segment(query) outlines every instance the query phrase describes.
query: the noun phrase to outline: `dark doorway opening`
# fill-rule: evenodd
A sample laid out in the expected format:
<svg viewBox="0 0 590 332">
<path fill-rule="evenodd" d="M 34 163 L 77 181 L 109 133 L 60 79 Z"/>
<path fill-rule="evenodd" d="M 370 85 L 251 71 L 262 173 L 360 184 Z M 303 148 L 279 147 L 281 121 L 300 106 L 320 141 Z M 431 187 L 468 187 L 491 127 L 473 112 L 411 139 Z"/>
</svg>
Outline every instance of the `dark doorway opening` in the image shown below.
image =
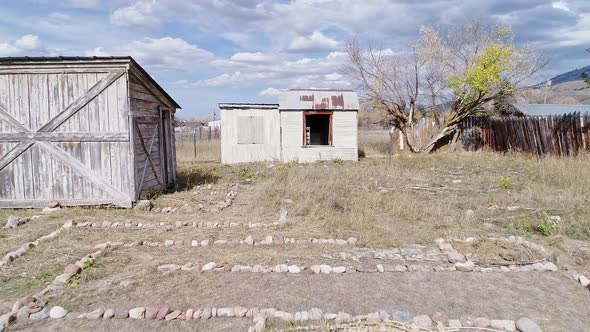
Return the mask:
<svg viewBox="0 0 590 332">
<path fill-rule="evenodd" d="M 305 145 L 332 145 L 331 131 L 331 114 L 305 114 Z"/>
</svg>

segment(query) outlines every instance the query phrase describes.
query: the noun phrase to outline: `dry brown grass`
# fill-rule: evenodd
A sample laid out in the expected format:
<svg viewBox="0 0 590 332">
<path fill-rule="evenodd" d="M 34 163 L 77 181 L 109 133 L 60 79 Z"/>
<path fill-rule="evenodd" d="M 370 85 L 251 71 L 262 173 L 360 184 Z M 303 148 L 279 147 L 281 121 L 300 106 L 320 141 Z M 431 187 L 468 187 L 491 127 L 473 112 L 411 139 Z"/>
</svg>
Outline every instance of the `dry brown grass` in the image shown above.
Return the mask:
<svg viewBox="0 0 590 332">
<path fill-rule="evenodd" d="M 220 162 L 221 158 L 221 144 L 219 139 L 213 139 L 211 140 L 197 140 L 196 149 L 194 144 L 192 141 L 188 142 L 176 142 L 177 148 L 176 155 L 178 163 L 185 162 Z"/>
</svg>

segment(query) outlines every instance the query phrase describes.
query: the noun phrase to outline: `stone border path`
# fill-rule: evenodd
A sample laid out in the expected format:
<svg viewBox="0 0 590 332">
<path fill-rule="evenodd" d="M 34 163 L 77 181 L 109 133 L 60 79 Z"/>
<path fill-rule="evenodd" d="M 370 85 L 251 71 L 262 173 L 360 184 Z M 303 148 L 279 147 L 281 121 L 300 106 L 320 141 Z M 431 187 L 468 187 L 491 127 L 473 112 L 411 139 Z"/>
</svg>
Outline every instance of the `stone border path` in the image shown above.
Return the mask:
<svg viewBox="0 0 590 332">
<path fill-rule="evenodd" d="M 132 229 L 155 228 L 166 228 L 168 229 L 185 227 L 202 228 L 226 228 L 230 227 L 253 228 L 267 228 L 279 226 L 279 222 L 269 223 L 248 223 L 226 222 L 221 223 L 209 222 L 176 221 L 174 225 L 172 225 L 166 222 L 138 222 L 130 219 L 124 222 L 113 222 L 109 221 L 97 222 L 76 222 L 74 226 L 79 227 L 106 228 L 125 228 Z"/>
<path fill-rule="evenodd" d="M 181 240 L 175 240 L 153 241 L 141 240 L 135 241 L 135 245 L 140 245 L 154 247 L 181 247 L 185 246 L 196 247 L 205 247 L 211 245 L 238 245 L 259 246 L 270 245 L 299 244 L 330 245 L 337 245 L 344 246 L 349 245 L 353 246 L 357 243 L 357 239 L 353 237 L 348 238 L 347 240 L 341 239 L 319 239 L 315 238 L 309 239 L 298 239 L 280 236 L 281 235 L 268 235 L 262 240 L 256 240 L 253 236 L 249 235 L 244 239 L 216 239 L 193 240 L 189 241 Z"/>
<path fill-rule="evenodd" d="M 355 323 L 363 326 L 374 325 L 395 325 L 402 327 L 409 328 L 413 331 L 439 331 L 439 327 L 453 329 L 472 328 L 476 330 L 497 331 L 534 331 L 530 328 L 540 329 L 535 322 L 527 318 L 522 318 L 516 321 L 511 320 L 491 319 L 484 317 L 471 317 L 466 315 L 451 320 L 445 312 L 436 312 L 429 315 L 415 315 L 406 311 L 395 310 L 387 311 L 383 310 L 359 315 L 353 315 L 342 311 L 334 312 L 325 312 L 318 308 L 311 308 L 305 311 L 289 312 L 271 308 L 221 307 L 192 308 L 178 310 L 174 310 L 166 306 L 156 306 L 134 307 L 99 308 L 88 312 L 80 313 L 69 312 L 62 307 L 44 308 L 41 315 L 29 317 L 34 320 L 53 319 L 51 320 L 68 319 L 104 320 L 115 319 L 174 321 L 186 321 L 197 320 L 204 321 L 217 318 L 253 318 L 253 324 L 248 331 L 263 331 L 267 324 L 267 319 L 276 319 L 286 322 L 309 322 L 330 321 L 338 324 Z"/>
<path fill-rule="evenodd" d="M 32 242 L 28 242 L 20 246 L 17 250 L 7 253 L 0 261 L 0 267 L 7 265 L 24 254 L 32 248 L 36 247 L 43 242 L 45 242 L 54 238 L 57 236 L 65 229 L 71 228 L 73 224 L 72 221 L 68 221 L 62 226 L 56 230 L 46 235 L 42 236 L 36 240 Z"/>
</svg>

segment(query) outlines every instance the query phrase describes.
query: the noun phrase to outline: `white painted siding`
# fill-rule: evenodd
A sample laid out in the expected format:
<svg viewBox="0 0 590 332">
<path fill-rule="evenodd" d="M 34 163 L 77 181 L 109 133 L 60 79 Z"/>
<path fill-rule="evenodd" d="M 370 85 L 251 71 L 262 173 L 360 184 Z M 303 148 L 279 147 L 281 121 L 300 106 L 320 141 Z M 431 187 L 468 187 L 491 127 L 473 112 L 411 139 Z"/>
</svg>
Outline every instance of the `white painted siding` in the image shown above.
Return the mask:
<svg viewBox="0 0 590 332">
<path fill-rule="evenodd" d="M 292 161 L 303 162 L 313 162 L 321 160 L 331 160 L 339 158 L 345 160 L 358 160 L 357 134 L 357 112 L 353 111 L 344 111 L 340 112 L 336 111 L 333 114 L 333 146 L 323 146 L 303 147 L 303 111 L 282 111 L 280 115 L 282 134 L 282 159 L 286 162 Z"/>
<path fill-rule="evenodd" d="M 275 161 L 280 160 L 280 125 L 278 109 L 233 109 L 221 108 L 221 148 L 222 162 L 230 164 L 236 163 L 264 161 Z M 262 144 L 238 144 L 238 137 L 254 137 L 256 142 L 262 141 Z M 255 117 L 253 119 L 260 121 L 239 121 L 245 117 Z M 255 123 L 256 128 L 252 127 Z"/>
</svg>

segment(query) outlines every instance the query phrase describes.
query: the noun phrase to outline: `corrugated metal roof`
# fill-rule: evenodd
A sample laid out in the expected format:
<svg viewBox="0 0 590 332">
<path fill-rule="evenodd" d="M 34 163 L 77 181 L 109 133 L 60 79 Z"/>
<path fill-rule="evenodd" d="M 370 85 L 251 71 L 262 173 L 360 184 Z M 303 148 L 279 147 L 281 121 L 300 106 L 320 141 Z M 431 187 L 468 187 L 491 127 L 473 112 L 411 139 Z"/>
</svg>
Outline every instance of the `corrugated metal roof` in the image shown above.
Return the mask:
<svg viewBox="0 0 590 332">
<path fill-rule="evenodd" d="M 220 109 L 278 109 L 280 105 L 276 104 L 272 104 L 250 103 L 219 103 L 218 105 Z"/>
<path fill-rule="evenodd" d="M 29 63 L 33 63 L 37 64 L 62 62 L 77 63 L 83 64 L 88 63 L 111 62 L 123 62 L 129 63 L 133 66 L 155 86 L 158 90 L 161 93 L 168 99 L 169 99 L 176 108 L 181 109 L 181 106 L 158 84 L 156 80 L 152 78 L 150 74 L 142 67 L 130 56 L 66 56 L 44 57 L 0 57 L 0 65 L 26 65 Z"/>
<path fill-rule="evenodd" d="M 539 116 L 560 115 L 572 113 L 576 112 L 583 113 L 590 113 L 590 105 L 579 105 L 557 104 L 515 104 L 513 105 L 525 115 L 532 116 Z"/>
<path fill-rule="evenodd" d="M 292 89 L 279 94 L 279 104 L 281 110 L 359 110 L 359 102 L 357 93 L 351 90 L 311 89 Z"/>
</svg>

